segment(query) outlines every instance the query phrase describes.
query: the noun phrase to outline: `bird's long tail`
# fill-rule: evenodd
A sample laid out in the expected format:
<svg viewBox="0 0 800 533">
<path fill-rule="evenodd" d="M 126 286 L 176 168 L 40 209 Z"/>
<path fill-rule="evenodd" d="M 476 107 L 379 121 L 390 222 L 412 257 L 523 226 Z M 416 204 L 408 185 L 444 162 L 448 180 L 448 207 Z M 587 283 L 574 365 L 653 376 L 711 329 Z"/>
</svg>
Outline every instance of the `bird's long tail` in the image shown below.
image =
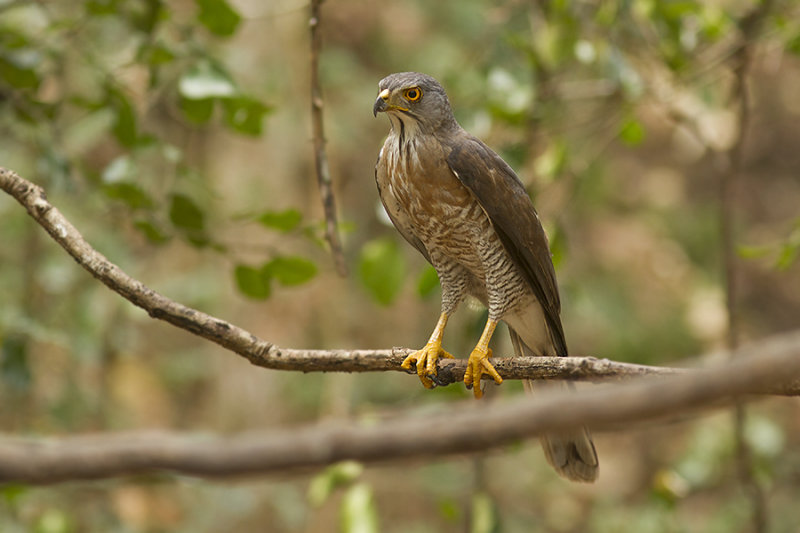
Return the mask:
<svg viewBox="0 0 800 533">
<path fill-rule="evenodd" d="M 598 459 L 594 445 L 589 432 L 587 428 L 583 427 L 572 432 L 556 434 L 548 434 L 540 437 L 547 462 L 562 476 L 572 481 L 589 482 L 595 481 L 598 475 Z M 534 352 L 513 329 L 509 327 L 509 331 L 516 356 L 532 356 L 543 355 Z M 571 383 L 562 381 L 549 381 L 546 387 L 573 388 Z M 524 380 L 523 384 L 527 393 L 532 394 L 534 390 L 534 382 L 530 380 Z M 536 387 L 542 387 L 541 382 Z"/>
</svg>

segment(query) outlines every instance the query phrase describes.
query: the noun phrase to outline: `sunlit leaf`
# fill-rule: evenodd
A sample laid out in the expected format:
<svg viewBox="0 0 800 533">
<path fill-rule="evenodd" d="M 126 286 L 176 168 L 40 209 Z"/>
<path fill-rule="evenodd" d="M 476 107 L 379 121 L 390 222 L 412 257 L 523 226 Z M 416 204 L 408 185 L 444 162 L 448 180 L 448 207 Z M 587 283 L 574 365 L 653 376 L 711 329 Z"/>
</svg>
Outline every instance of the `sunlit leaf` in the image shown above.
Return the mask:
<svg viewBox="0 0 800 533">
<path fill-rule="evenodd" d="M 772 252 L 772 248 L 769 246 L 759 246 L 739 245 L 736 250 L 738 256 L 744 259 L 757 259 L 762 258 L 768 255 Z"/>
<path fill-rule="evenodd" d="M 309 260 L 298 256 L 279 256 L 266 263 L 262 269 L 265 275 L 276 280 L 284 286 L 293 286 L 305 283 L 314 277 L 317 272 L 317 268 L 315 264 Z"/>
<path fill-rule="evenodd" d="M 171 199 L 169 211 L 169 217 L 172 223 L 177 227 L 186 230 L 202 231 L 205 227 L 205 219 L 204 214 L 200 208 L 187 196 L 180 194 L 174 194 Z"/>
<path fill-rule="evenodd" d="M 253 98 L 245 96 L 225 99 L 222 102 L 225 113 L 225 120 L 227 125 L 233 130 L 246 135 L 257 136 L 262 133 L 263 118 L 270 110 L 271 108 Z"/>
<path fill-rule="evenodd" d="M 236 30 L 241 20 L 241 16 L 224 0 L 195 0 L 199 8 L 198 21 L 202 24 L 211 32 L 219 36 L 227 37 L 232 35 Z"/>
<path fill-rule="evenodd" d="M 359 264 L 359 274 L 362 282 L 376 301 L 383 305 L 388 305 L 392 303 L 399 293 L 406 274 L 406 264 L 404 256 L 395 241 L 387 238 L 375 240 L 367 243 L 362 249 Z"/>
<path fill-rule="evenodd" d="M 311 505 L 317 507 L 321 505 L 326 501 L 336 488 L 351 483 L 360 476 L 363 471 L 363 465 L 354 461 L 344 461 L 330 466 L 311 480 L 308 491 L 308 500 Z"/>
<path fill-rule="evenodd" d="M 296 228 L 302 220 L 302 214 L 296 209 L 290 208 L 282 211 L 266 211 L 260 214 L 257 218 L 258 222 L 265 226 L 286 233 Z"/>
<path fill-rule="evenodd" d="M 70 516 L 65 511 L 54 508 L 48 508 L 38 516 L 33 532 L 38 533 L 71 533 L 76 529 Z"/>
<path fill-rule="evenodd" d="M 477 492 L 472 496 L 471 522 L 470 533 L 493 533 L 499 531 L 499 525 L 496 507 L 490 496 L 484 492 Z"/>
<path fill-rule="evenodd" d="M 132 159 L 127 154 L 116 158 L 104 168 L 101 177 L 104 184 L 112 184 L 134 179 L 136 172 L 136 166 Z"/>
<path fill-rule="evenodd" d="M 794 262 L 800 253 L 800 218 L 795 222 L 793 230 L 789 234 L 781 248 L 776 265 L 777 268 L 781 270 L 787 270 Z"/>
<path fill-rule="evenodd" d="M 269 297 L 271 292 L 270 285 L 270 278 L 263 275 L 263 269 L 259 268 L 255 268 L 245 265 L 236 265 L 234 272 L 234 276 L 237 287 L 243 294 L 253 299 L 263 300 Z"/>
<path fill-rule="evenodd" d="M 645 130 L 641 123 L 641 122 L 632 117 L 622 123 L 619 133 L 620 139 L 626 144 L 630 146 L 635 146 L 641 144 L 645 137 Z"/>
<path fill-rule="evenodd" d="M 357 483 L 351 487 L 346 491 L 342 500 L 340 513 L 340 530 L 344 533 L 377 533 L 379 530 L 377 508 L 374 499 L 372 489 L 365 483 Z"/>
<path fill-rule="evenodd" d="M 781 247 L 775 265 L 779 270 L 786 270 L 793 264 L 800 251 L 800 247 L 792 244 L 786 244 Z"/>
<path fill-rule="evenodd" d="M 178 87 L 180 95 L 191 100 L 201 100 L 211 98 L 226 98 L 233 97 L 237 92 L 235 85 L 229 75 L 219 67 L 214 65 L 210 61 L 204 60 L 196 64 L 182 75 L 179 81 Z"/>
<path fill-rule="evenodd" d="M 549 142 L 547 149 L 541 155 L 536 158 L 535 165 L 536 174 L 548 181 L 554 180 L 563 170 L 567 160 L 567 153 L 566 144 L 562 141 Z"/>
<path fill-rule="evenodd" d="M 757 415 L 752 415 L 747 418 L 744 435 L 746 440 L 752 451 L 759 455 L 769 457 L 776 457 L 785 447 L 786 436 L 784 430 L 777 424 L 765 416 Z"/>
</svg>

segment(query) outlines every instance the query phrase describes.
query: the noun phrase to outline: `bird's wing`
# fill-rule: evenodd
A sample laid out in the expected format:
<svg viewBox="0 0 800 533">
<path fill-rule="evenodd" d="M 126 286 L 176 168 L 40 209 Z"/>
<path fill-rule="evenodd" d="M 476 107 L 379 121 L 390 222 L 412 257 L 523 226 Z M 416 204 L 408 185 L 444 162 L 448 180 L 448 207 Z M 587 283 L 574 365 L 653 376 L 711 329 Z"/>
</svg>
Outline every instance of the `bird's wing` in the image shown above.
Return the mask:
<svg viewBox="0 0 800 533">
<path fill-rule="evenodd" d="M 385 210 L 393 224 L 402 236 L 420 252 L 430 264 L 431 260 L 428 252 L 421 240 L 417 237 L 409 220 L 406 214 L 393 194 L 388 183 L 388 172 L 386 163 L 386 159 L 383 155 L 386 148 L 385 146 L 381 151 L 375 167 L 375 176 L 380 198 Z"/>
<path fill-rule="evenodd" d="M 557 355 L 567 356 L 567 348 L 560 317 L 560 301 L 554 269 L 546 235 L 532 203 L 522 183 L 508 164 L 480 140 L 463 131 L 442 141 L 450 150 L 446 160 L 456 176 L 474 195 L 490 219 L 506 250 L 526 277 L 533 292 L 542 307 Z"/>
</svg>

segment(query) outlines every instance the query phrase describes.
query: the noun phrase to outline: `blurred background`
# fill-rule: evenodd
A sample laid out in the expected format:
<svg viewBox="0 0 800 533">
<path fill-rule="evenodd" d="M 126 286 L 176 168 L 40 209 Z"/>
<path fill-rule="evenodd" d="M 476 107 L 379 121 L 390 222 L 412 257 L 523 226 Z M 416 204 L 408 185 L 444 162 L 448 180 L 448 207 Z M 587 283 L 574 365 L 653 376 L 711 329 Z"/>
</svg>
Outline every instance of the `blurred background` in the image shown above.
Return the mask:
<svg viewBox="0 0 800 533">
<path fill-rule="evenodd" d="M 565 329 L 572 353 L 654 365 L 677 365 L 687 358 L 725 348 L 727 319 L 721 217 L 724 196 L 732 210 L 740 339 L 750 341 L 798 327 L 800 305 L 800 7 L 797 2 L 693 1 L 526 2 L 329 0 L 323 5 L 321 70 L 327 143 L 349 276 L 338 277 L 323 239 L 323 215 L 314 172 L 310 122 L 309 6 L 307 1 L 205 0 L 0 1 L 0 164 L 45 187 L 49 198 L 97 249 L 135 278 L 170 298 L 239 325 L 284 348 L 416 348 L 426 341 L 440 310 L 436 274 L 384 219 L 372 170 L 389 124 L 371 113 L 379 79 L 393 71 L 418 70 L 435 76 L 446 86 L 459 122 L 505 157 L 525 183 L 548 231 L 561 288 Z M 593 487 L 563 482 L 546 464 L 536 440 L 481 456 L 369 466 L 347 463 L 315 473 L 222 481 L 163 475 L 38 487 L 0 484 L 0 529 L 3 533 L 297 531 L 714 532 L 752 531 L 753 500 L 738 480 L 733 413 L 722 411 L 678 422 L 646 425 L 594 437 L 601 460 L 601 477 Z M 262 370 L 217 346 L 148 317 L 82 271 L 7 195 L 0 195 L 0 430 L 7 435 L 56 435 L 147 428 L 223 433 L 297 425 L 327 418 L 368 419 L 414 409 L 446 409 L 451 402 L 472 400 L 462 385 L 427 391 L 412 376 L 305 374 Z M 752 455 L 752 475 L 762 490 L 769 532 L 800 532 L 800 405 L 794 398 L 762 399 L 748 408 L 743 437 Z M 465 304 L 447 328 L 446 349 L 465 358 L 481 332 L 485 310 Z M 492 401 L 520 394 L 520 383 L 505 382 Z M 495 354 L 511 354 L 505 334 L 496 335 Z"/>
</svg>

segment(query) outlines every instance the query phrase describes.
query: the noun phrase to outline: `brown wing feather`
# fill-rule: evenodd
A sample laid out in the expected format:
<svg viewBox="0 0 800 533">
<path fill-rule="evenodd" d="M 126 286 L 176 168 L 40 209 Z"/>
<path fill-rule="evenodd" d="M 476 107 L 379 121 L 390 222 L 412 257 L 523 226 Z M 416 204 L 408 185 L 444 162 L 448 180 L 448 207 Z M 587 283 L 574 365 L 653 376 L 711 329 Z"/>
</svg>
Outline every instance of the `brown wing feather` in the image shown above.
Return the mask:
<svg viewBox="0 0 800 533">
<path fill-rule="evenodd" d="M 480 140 L 462 131 L 460 135 L 449 136 L 443 143 L 451 149 L 447 158 L 450 167 L 459 179 L 474 195 L 490 219 L 506 250 L 525 275 L 534 294 L 542 307 L 557 355 L 568 356 L 566 343 L 560 318 L 560 302 L 556 279 L 546 235 L 532 203 L 520 180 L 506 162 Z"/>
</svg>

